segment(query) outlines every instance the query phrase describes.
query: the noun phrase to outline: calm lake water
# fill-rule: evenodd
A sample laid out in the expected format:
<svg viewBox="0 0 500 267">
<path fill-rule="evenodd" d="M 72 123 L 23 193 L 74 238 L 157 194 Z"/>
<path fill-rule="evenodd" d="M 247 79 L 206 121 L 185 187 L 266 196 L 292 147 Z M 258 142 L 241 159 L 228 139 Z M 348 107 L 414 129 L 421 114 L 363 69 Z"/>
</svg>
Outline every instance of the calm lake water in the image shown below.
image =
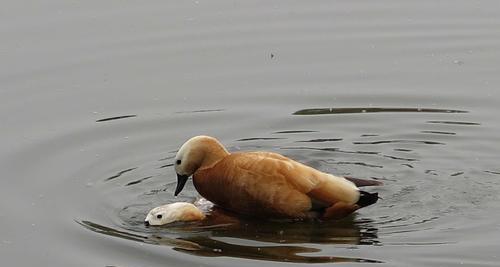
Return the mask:
<svg viewBox="0 0 500 267">
<path fill-rule="evenodd" d="M 500 2 L 494 1 L 159 1 L 4 1 L 0 15 L 0 210 L 0 258 L 4 266 L 274 266 L 297 264 L 367 266 L 498 266 L 500 231 L 500 168 L 499 164 L 500 142 Z M 176 179 L 171 163 L 176 151 L 187 138 L 204 133 L 218 138 L 232 151 L 263 150 L 278 152 L 329 173 L 381 180 L 385 186 L 370 189 L 380 193 L 380 202 L 338 222 L 270 222 L 241 218 L 213 224 L 179 224 L 169 227 L 145 227 L 142 222 L 150 207 L 177 201 L 194 201 L 197 195 L 190 181 L 179 198 L 173 198 Z"/>
</svg>

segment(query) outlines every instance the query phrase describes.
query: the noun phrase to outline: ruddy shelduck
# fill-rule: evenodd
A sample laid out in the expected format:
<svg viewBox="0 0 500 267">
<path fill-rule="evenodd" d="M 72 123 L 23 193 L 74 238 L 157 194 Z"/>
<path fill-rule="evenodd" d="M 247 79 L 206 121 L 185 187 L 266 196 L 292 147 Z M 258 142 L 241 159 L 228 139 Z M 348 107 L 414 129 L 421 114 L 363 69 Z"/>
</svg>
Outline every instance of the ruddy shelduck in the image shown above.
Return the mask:
<svg viewBox="0 0 500 267">
<path fill-rule="evenodd" d="M 144 222 L 146 226 L 156 226 L 168 224 L 176 222 L 200 222 L 197 226 L 208 226 L 221 225 L 234 227 L 239 225 L 240 221 L 236 216 L 236 214 L 227 211 L 213 204 L 213 203 L 203 198 L 198 198 L 194 203 L 182 202 L 176 202 L 156 207 L 150 210 L 147 215 Z"/>
<path fill-rule="evenodd" d="M 175 170 L 177 174 L 177 186 L 174 193 L 176 197 L 182 190 L 189 176 L 193 175 L 193 183 L 200 195 L 219 206 L 226 209 L 237 213 L 254 216 L 281 218 L 307 218 L 336 219 L 344 217 L 358 209 L 375 203 L 378 199 L 378 194 L 362 191 L 356 186 L 379 185 L 380 182 L 360 179 L 348 179 L 322 172 L 276 153 L 266 152 L 241 152 L 229 153 L 217 139 L 207 136 L 196 136 L 185 142 L 178 151 L 175 158 Z"/>
<path fill-rule="evenodd" d="M 162 225 L 171 223 L 179 221 L 199 221 L 205 219 L 205 215 L 199 208 L 194 205 L 190 203 L 184 202 L 177 202 L 168 204 L 157 207 L 150 210 L 145 219 L 145 225 Z"/>
</svg>

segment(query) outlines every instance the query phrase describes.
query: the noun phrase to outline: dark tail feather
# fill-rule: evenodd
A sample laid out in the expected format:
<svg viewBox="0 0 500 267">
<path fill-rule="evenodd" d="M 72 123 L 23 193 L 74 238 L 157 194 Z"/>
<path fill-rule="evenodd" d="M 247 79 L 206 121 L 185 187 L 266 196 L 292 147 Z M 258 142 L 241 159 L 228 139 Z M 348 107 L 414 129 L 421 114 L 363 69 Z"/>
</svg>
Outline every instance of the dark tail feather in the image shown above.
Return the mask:
<svg viewBox="0 0 500 267">
<path fill-rule="evenodd" d="M 358 201 L 356 204 L 362 207 L 368 206 L 373 204 L 376 203 L 379 198 L 378 195 L 378 193 L 371 193 L 364 191 L 358 191 L 360 192 L 360 196 Z"/>
</svg>

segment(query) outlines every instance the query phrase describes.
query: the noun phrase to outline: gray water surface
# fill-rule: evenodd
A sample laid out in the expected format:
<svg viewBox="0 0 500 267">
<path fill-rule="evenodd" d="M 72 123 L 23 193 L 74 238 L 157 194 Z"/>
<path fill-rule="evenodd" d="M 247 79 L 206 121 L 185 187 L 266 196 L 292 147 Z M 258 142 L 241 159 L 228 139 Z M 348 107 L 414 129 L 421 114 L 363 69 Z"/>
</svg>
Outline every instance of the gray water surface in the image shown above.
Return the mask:
<svg viewBox="0 0 500 267">
<path fill-rule="evenodd" d="M 500 122 L 498 118 L 500 95 L 500 3 L 494 1 L 265 1 L 4 1 L 0 14 L 0 259 L 5 266 L 276 266 L 296 264 L 367 266 L 498 266 L 500 227 L 499 181 Z M 228 216 L 211 223 L 176 224 L 170 227 L 145 227 L 142 222 L 147 211 L 154 206 L 179 201 L 193 201 L 198 196 L 190 181 L 178 199 L 173 197 L 176 179 L 172 165 L 175 152 L 185 140 L 200 133 L 215 136 L 232 151 L 268 150 L 282 154 L 329 173 L 380 180 L 385 186 L 371 189 L 383 197 L 376 205 L 370 206 L 345 219 L 332 222 L 278 222 Z"/>
</svg>

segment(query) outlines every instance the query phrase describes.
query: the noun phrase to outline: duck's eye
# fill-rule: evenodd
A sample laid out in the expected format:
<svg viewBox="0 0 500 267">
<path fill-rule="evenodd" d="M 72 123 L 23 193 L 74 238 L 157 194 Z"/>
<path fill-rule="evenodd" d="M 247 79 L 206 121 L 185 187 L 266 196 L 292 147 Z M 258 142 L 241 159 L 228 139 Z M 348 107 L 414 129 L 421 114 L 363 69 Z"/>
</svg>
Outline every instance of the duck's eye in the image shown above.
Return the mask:
<svg viewBox="0 0 500 267">
<path fill-rule="evenodd" d="M 178 165 L 182 164 L 181 163 L 181 160 L 177 160 L 176 163 Z"/>
<path fill-rule="evenodd" d="M 161 219 L 162 218 L 162 214 L 158 214 L 156 217 L 157 219 Z"/>
</svg>

